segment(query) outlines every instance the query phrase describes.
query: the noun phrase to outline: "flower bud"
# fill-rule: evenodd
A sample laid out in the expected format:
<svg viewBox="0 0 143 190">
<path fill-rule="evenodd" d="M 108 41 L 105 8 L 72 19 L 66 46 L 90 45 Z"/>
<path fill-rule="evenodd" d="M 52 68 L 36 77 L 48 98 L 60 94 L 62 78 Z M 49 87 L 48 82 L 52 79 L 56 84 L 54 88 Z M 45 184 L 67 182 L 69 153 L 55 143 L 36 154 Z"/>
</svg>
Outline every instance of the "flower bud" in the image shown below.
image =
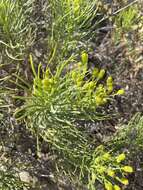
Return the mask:
<svg viewBox="0 0 143 190">
<path fill-rule="evenodd" d="M 121 178 L 120 181 L 122 184 L 126 185 L 130 184 L 129 183 L 128 179 L 124 178 Z"/>
<path fill-rule="evenodd" d="M 115 176 L 115 172 L 112 170 L 110 168 L 107 172 L 107 175 L 111 177 L 114 177 Z"/>
<path fill-rule="evenodd" d="M 118 90 L 116 94 L 118 95 L 122 95 L 126 93 L 125 92 L 124 89 L 119 89 L 121 90 Z"/>
<path fill-rule="evenodd" d="M 80 62 L 78 62 L 77 65 L 78 69 L 79 68 L 84 65 Z"/>
<path fill-rule="evenodd" d="M 89 63 L 88 62 L 88 54 L 84 52 L 81 54 L 81 59 L 83 64 Z"/>
<path fill-rule="evenodd" d="M 99 69 L 98 68 L 94 68 L 93 73 L 92 71 L 92 76 L 93 78 L 97 78 L 98 77 Z"/>
<path fill-rule="evenodd" d="M 117 185 L 112 186 L 114 187 L 114 190 L 121 190 L 121 188 Z"/>
<path fill-rule="evenodd" d="M 89 89 L 93 89 L 95 87 L 95 83 L 92 81 L 91 81 L 87 84 L 89 85 Z"/>
<path fill-rule="evenodd" d="M 42 85 L 46 85 L 46 87 L 49 83 L 49 80 L 47 79 L 43 79 L 42 81 Z"/>
<path fill-rule="evenodd" d="M 111 155 L 109 153 L 105 153 L 103 156 L 103 159 L 107 160 L 111 158 Z"/>
<path fill-rule="evenodd" d="M 130 166 L 126 166 L 122 167 L 122 170 L 126 172 L 131 173 L 133 172 L 133 168 Z"/>
<path fill-rule="evenodd" d="M 116 159 L 119 164 L 121 161 L 125 160 L 126 157 L 124 153 L 123 153 L 119 155 L 118 155 Z"/>
<path fill-rule="evenodd" d="M 103 98 L 102 98 L 98 96 L 97 95 L 95 99 L 96 101 L 96 105 L 99 106 L 103 104 Z"/>
<path fill-rule="evenodd" d="M 107 85 L 107 93 L 110 94 L 113 90 L 113 85 L 109 85 L 108 87 Z"/>
<path fill-rule="evenodd" d="M 113 78 L 110 76 L 108 77 L 106 83 L 107 81 L 107 86 L 109 86 L 113 84 Z"/>
<path fill-rule="evenodd" d="M 103 69 L 101 69 L 98 75 L 98 79 L 102 79 L 103 78 L 105 74 L 105 70 Z"/>
<path fill-rule="evenodd" d="M 105 184 L 105 189 L 108 190 L 113 190 L 113 188 L 112 184 L 108 181 L 108 182 L 103 183 Z"/>
</svg>

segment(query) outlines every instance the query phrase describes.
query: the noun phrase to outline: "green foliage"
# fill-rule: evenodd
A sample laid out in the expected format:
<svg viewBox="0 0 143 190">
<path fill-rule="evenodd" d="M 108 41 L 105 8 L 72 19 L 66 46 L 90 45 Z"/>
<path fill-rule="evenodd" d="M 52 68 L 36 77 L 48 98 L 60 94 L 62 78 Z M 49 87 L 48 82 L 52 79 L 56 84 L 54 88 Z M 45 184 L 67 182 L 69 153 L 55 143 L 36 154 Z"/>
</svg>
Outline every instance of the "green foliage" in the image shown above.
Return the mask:
<svg viewBox="0 0 143 190">
<path fill-rule="evenodd" d="M 40 114 L 29 118 L 30 119 L 27 124 L 28 128 L 32 131 L 35 130 L 37 136 L 42 138 L 42 139 L 49 144 L 51 154 L 55 156 L 56 154 L 56 158 L 54 162 L 56 170 L 56 174 L 59 178 L 64 176 L 69 178 L 73 184 L 81 186 L 86 186 L 90 190 L 94 190 L 99 183 L 103 185 L 107 189 L 109 183 L 112 187 L 116 184 L 120 183 L 120 187 L 123 184 L 128 186 L 128 181 L 125 176 L 129 173 L 132 173 L 133 171 L 132 167 L 128 166 L 124 166 L 123 162 L 125 159 L 125 154 L 121 154 L 117 155 L 113 154 L 110 149 L 110 153 L 104 146 L 98 146 L 94 143 L 92 141 L 85 132 L 82 131 L 72 125 L 63 125 L 54 123 L 49 125 L 48 120 L 43 122 L 43 118 Z"/>
<path fill-rule="evenodd" d="M 27 184 L 25 184 L 20 180 L 18 176 L 15 175 L 14 171 L 8 171 L 10 170 L 5 171 L 0 169 L 0 189 L 3 190 L 23 190 L 25 187 L 27 190 L 29 189 Z"/>
<path fill-rule="evenodd" d="M 54 0 L 56 1 L 50 0 L 49 3 L 49 9 L 48 9 L 50 21 L 48 24 L 47 28 L 48 32 L 48 45 L 50 49 L 51 54 L 54 54 L 54 59 L 53 63 L 55 64 L 55 61 L 59 62 L 59 58 L 64 59 L 68 56 L 72 54 L 77 55 L 81 50 L 87 48 L 85 49 L 91 48 L 91 39 L 96 36 L 95 35 L 95 25 L 97 25 L 102 16 L 100 17 L 101 14 L 98 9 L 99 8 L 97 0 Z"/>
<path fill-rule="evenodd" d="M 136 4 L 131 6 L 126 9 L 125 9 L 115 16 L 115 21 L 114 23 L 116 27 L 115 30 L 115 37 L 118 39 L 116 40 L 120 40 L 121 36 L 126 34 L 132 31 L 138 27 L 138 25 L 137 24 L 140 19 L 140 10 L 138 5 Z"/>
<path fill-rule="evenodd" d="M 54 122 L 60 123 L 59 122 L 71 124 L 79 120 L 90 121 L 100 120 L 110 117 L 97 112 L 97 108 L 98 108 L 105 104 L 116 95 L 120 95 L 124 94 L 124 90 L 121 89 L 116 92 L 113 89 L 113 81 L 111 76 L 107 78 L 106 84 L 102 84 L 103 78 L 105 75 L 105 69 L 98 70 L 96 67 L 92 73 L 87 69 L 88 57 L 89 56 L 85 53 L 82 54 L 82 61 L 78 63 L 76 67 L 68 72 L 69 63 L 74 61 L 72 57 L 68 60 L 58 65 L 56 72 L 53 74 L 51 73 L 50 68 L 48 68 L 40 74 L 41 69 L 41 65 L 39 65 L 38 74 L 36 72 L 32 61 L 32 57 L 30 56 L 31 65 L 33 72 L 34 76 L 32 92 L 30 96 L 26 100 L 26 104 L 16 113 L 26 110 L 26 111 L 22 117 L 29 116 L 33 115 L 33 113 L 37 115 L 42 114 L 47 117 L 46 122 L 48 121 L 50 125 Z"/>
<path fill-rule="evenodd" d="M 129 180 L 125 179 L 125 174 L 133 172 L 131 166 L 124 166 L 123 162 L 126 156 L 123 154 L 116 156 L 110 152 L 109 152 L 102 146 L 97 147 L 85 133 L 80 131 L 73 126 L 54 125 L 50 126 L 42 122 L 40 117 L 36 118 L 38 119 L 34 118 L 33 125 L 31 121 L 28 126 L 34 125 L 30 127 L 33 128 L 38 121 L 39 127 L 38 132 L 44 140 L 44 141 L 49 143 L 52 153 L 57 156 L 56 160 L 54 161 L 56 169 L 58 176 L 65 176 L 69 178 L 73 184 L 87 186 L 89 190 L 96 189 L 96 185 L 99 183 L 105 186 L 105 189 L 109 190 L 107 187 L 109 183 L 113 186 L 118 183 L 127 185 Z"/>
<path fill-rule="evenodd" d="M 99 142 L 95 142 L 80 125 L 79 129 L 76 124 L 80 121 L 85 122 L 94 122 L 98 120 L 103 120 L 110 117 L 110 115 L 105 115 L 99 111 L 101 107 L 107 104 L 117 95 L 125 94 L 123 88 L 115 92 L 113 80 L 111 76 L 107 77 L 104 69 L 94 68 L 92 71 L 88 69 L 88 55 L 84 52 L 81 56 L 81 60 L 78 64 L 74 59 L 78 52 L 84 49 L 89 50 L 92 46 L 90 42 L 95 36 L 95 29 L 102 20 L 102 15 L 99 11 L 99 5 L 97 0 L 49 0 L 47 8 L 48 21 L 47 32 L 48 32 L 47 39 L 50 59 L 48 63 L 54 63 L 57 67 L 55 72 L 48 65 L 45 71 L 40 63 L 37 72 L 30 54 L 30 62 L 34 77 L 32 87 L 18 75 L 15 74 L 11 77 L 16 77 L 16 82 L 12 82 L 22 88 L 26 97 L 20 96 L 14 96 L 15 99 L 21 99 L 25 104 L 16 110 L 15 115 L 18 119 L 25 119 L 28 128 L 37 138 L 37 145 L 39 153 L 39 139 L 43 140 L 49 144 L 50 152 L 54 157 L 56 154 L 55 163 L 56 173 L 61 176 L 69 177 L 73 184 L 85 186 L 90 190 L 96 189 L 99 183 L 103 185 L 106 190 L 120 190 L 122 185 L 128 185 L 127 173 L 133 173 L 132 167 L 124 164 L 125 154 L 115 154 L 113 150 L 117 149 L 121 152 L 119 148 L 123 148 L 131 142 L 133 146 L 142 149 L 142 117 L 135 125 L 136 139 L 134 142 L 131 137 L 134 132 L 132 129 L 133 124 L 129 124 L 127 128 L 119 131 L 119 136 L 116 136 L 108 147 L 98 146 Z M 0 5 L 0 38 L 2 57 L 5 62 L 5 53 L 11 60 L 23 60 L 25 51 L 30 47 L 34 36 L 30 37 L 35 26 L 31 25 L 29 20 L 33 7 L 33 1 L 17 0 L 1 0 Z M 22 189 L 27 185 L 22 183 L 14 170 L 10 170 L 0 166 L 0 188 L 3 190 L 18 190 Z M 122 11 L 116 18 L 115 23 L 120 34 L 130 30 L 134 24 L 138 15 L 138 8 L 135 6 Z M 5 103 L 3 94 L 0 103 L 0 108 L 4 109 L 10 106 Z M 74 56 L 69 57 L 72 53 Z"/>
<path fill-rule="evenodd" d="M 49 150 L 53 156 L 57 155 L 54 161 L 55 166 L 57 175 L 62 177 L 64 176 L 69 178 L 73 184 L 81 186 L 86 186 L 90 190 L 96 189 L 97 184 L 102 184 L 108 190 L 109 183 L 111 187 L 117 186 L 116 184 L 120 183 L 120 185 L 128 185 L 128 181 L 125 176 L 134 170 L 129 166 L 124 166 L 123 162 L 125 159 L 125 154 L 121 154 L 117 155 L 113 154 L 111 150 L 110 151 L 106 150 L 104 146 L 97 146 L 95 142 L 93 142 L 91 138 L 85 132 L 73 125 L 64 125 L 60 120 L 58 124 L 54 119 L 53 122 L 49 124 L 49 116 L 43 113 L 37 113 L 33 112 L 27 119 L 27 127 L 36 135 L 38 139 L 41 138 L 49 144 Z"/>
<path fill-rule="evenodd" d="M 116 181 L 127 185 L 128 180 L 123 178 L 124 176 L 124 170 L 121 162 L 125 159 L 125 155 L 114 156 L 102 146 L 99 146 L 89 138 L 85 131 L 76 127 L 76 121 L 93 121 L 105 119 L 107 116 L 97 112 L 96 109 L 105 104 L 116 95 L 123 95 L 125 90 L 121 89 L 115 92 L 113 88 L 113 80 L 111 76 L 107 77 L 105 84 L 101 82 L 105 76 L 105 70 L 95 68 L 92 73 L 87 69 L 88 59 L 88 55 L 84 51 L 81 56 L 81 62 L 79 62 L 75 68 L 69 70 L 69 63 L 75 62 L 73 57 L 66 61 L 59 64 L 55 73 L 52 73 L 48 66 L 46 70 L 41 72 L 41 63 L 38 68 L 38 72 L 36 72 L 32 58 L 30 54 L 30 62 L 34 77 L 33 84 L 30 94 L 27 98 L 15 97 L 25 100 L 24 106 L 23 106 L 14 113 L 20 119 L 26 118 L 27 127 L 37 136 L 37 139 L 41 138 L 50 145 L 50 150 L 53 155 L 57 155 L 57 159 L 55 162 L 57 173 L 67 176 L 71 179 L 72 183 L 76 183 L 88 186 L 89 189 L 95 189 L 96 182 L 104 184 L 106 189 L 108 189 L 108 185 L 113 186 Z M 130 172 L 132 169 L 130 166 Z"/>
<path fill-rule="evenodd" d="M 23 1 L 17 0 L 1 0 L 0 3 L 0 38 L 1 50 L 5 55 L 6 53 L 9 58 L 16 60 L 23 59 L 23 55 L 25 51 L 31 44 L 34 36 L 32 38 L 31 35 L 33 34 L 32 27 L 30 24 L 29 17 L 31 13 L 33 4 L 33 1 L 29 1 L 21 0 Z"/>
<path fill-rule="evenodd" d="M 121 126 L 117 133 L 113 138 L 111 144 L 111 146 L 115 148 L 115 150 L 119 150 L 124 149 L 125 146 L 128 150 L 129 148 L 130 153 L 133 154 L 143 150 L 143 115 L 142 117 L 140 113 L 137 113 L 131 120 L 128 124 L 128 125 Z"/>
<path fill-rule="evenodd" d="M 132 29 L 133 25 L 137 24 L 135 22 L 136 18 L 137 19 L 139 12 L 137 5 L 133 6 L 132 6 L 125 10 L 124 10 L 117 15 L 116 20 L 117 27 L 122 27 L 122 30 L 126 31 L 130 31 L 128 30 Z"/>
</svg>

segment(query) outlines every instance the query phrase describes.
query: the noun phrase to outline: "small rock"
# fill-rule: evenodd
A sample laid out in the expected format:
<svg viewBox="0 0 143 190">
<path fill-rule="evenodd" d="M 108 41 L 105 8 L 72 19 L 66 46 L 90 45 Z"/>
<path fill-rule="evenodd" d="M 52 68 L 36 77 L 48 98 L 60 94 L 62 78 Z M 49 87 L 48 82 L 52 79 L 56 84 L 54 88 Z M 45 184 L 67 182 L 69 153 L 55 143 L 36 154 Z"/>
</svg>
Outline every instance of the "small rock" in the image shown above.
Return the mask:
<svg viewBox="0 0 143 190">
<path fill-rule="evenodd" d="M 31 179 L 31 177 L 29 173 L 25 171 L 20 172 L 19 174 L 21 181 L 25 182 L 26 183 L 30 183 Z"/>
</svg>

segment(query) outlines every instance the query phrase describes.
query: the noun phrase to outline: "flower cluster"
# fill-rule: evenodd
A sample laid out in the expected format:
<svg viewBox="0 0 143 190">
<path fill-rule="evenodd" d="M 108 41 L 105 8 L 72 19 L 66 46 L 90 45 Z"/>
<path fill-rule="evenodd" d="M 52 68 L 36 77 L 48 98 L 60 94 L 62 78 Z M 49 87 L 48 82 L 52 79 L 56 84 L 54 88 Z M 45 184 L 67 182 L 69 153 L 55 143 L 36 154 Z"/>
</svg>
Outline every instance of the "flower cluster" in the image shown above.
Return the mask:
<svg viewBox="0 0 143 190">
<path fill-rule="evenodd" d="M 84 52 L 81 55 L 81 62 L 77 63 L 77 67 L 72 69 L 73 70 L 68 71 L 68 66 L 67 62 L 64 62 L 58 66 L 56 72 L 53 74 L 49 68 L 42 72 L 42 76 L 40 75 L 41 69 L 40 65 L 38 69 L 38 74 L 36 74 L 32 61 L 32 59 L 30 59 L 33 72 L 35 76 L 33 84 L 33 95 L 37 97 L 37 96 L 41 98 L 42 104 L 44 103 L 48 108 L 52 108 L 50 112 L 59 113 L 64 113 L 69 115 L 68 120 L 72 120 L 81 119 L 91 118 L 93 120 L 98 119 L 93 116 L 93 113 L 95 113 L 97 108 L 105 104 L 116 95 L 123 95 L 125 90 L 121 89 L 116 92 L 114 89 L 113 80 L 111 76 L 106 78 L 106 72 L 102 67 L 101 69 L 95 68 L 92 73 L 88 68 L 88 54 Z M 61 115 L 62 118 L 59 118 L 60 120 L 64 117 Z M 64 70 L 64 75 L 62 74 Z M 85 115 L 86 112 L 86 117 Z"/>
<path fill-rule="evenodd" d="M 106 190 L 121 190 L 121 185 L 128 185 L 129 183 L 127 178 L 126 177 L 127 173 L 131 173 L 133 172 L 133 168 L 130 166 L 124 166 L 124 164 L 122 163 L 125 159 L 126 157 L 124 153 L 120 154 L 116 157 L 115 157 L 110 153 L 105 151 L 103 147 L 104 146 L 99 146 L 96 150 L 95 155 L 93 155 L 93 158 L 91 163 L 89 181 L 89 185 L 88 183 L 89 189 L 95 189 L 95 183 L 97 179 L 100 183 L 104 184 Z M 97 155 L 97 151 L 98 153 L 100 155 Z"/>
</svg>

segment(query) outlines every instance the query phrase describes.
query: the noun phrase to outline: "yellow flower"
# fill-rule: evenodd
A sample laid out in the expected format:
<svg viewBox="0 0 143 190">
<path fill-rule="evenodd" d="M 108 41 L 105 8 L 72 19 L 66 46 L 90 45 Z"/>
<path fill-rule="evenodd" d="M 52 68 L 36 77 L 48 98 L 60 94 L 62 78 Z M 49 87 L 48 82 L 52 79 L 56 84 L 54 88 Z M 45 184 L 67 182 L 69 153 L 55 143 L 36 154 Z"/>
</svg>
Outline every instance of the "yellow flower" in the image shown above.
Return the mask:
<svg viewBox="0 0 143 190">
<path fill-rule="evenodd" d="M 123 153 L 119 155 L 118 155 L 116 159 L 119 164 L 121 161 L 125 160 L 126 157 L 124 153 Z"/>
<path fill-rule="evenodd" d="M 101 69 L 98 75 L 98 79 L 102 79 L 103 78 L 105 74 L 105 70 L 103 69 Z"/>
<path fill-rule="evenodd" d="M 103 98 L 102 98 L 98 96 L 97 95 L 95 101 L 96 99 L 96 105 L 99 106 L 103 104 Z"/>
<path fill-rule="evenodd" d="M 107 85 L 109 85 L 113 84 L 113 80 L 112 76 L 109 76 L 107 79 Z"/>
<path fill-rule="evenodd" d="M 109 181 L 104 183 L 105 187 L 106 190 L 113 190 L 113 186 L 112 185 Z"/>
<path fill-rule="evenodd" d="M 92 81 L 91 81 L 87 84 L 89 85 L 89 89 L 93 89 L 95 87 L 95 83 Z"/>
<path fill-rule="evenodd" d="M 82 68 L 80 67 L 84 65 L 80 62 L 78 62 L 77 65 L 78 68 Z"/>
<path fill-rule="evenodd" d="M 133 168 L 130 166 L 126 166 L 122 167 L 122 170 L 126 172 L 131 173 L 133 172 Z"/>
<path fill-rule="evenodd" d="M 89 63 L 88 62 L 88 54 L 84 52 L 81 54 L 81 59 L 83 64 Z"/>
<path fill-rule="evenodd" d="M 106 171 L 106 168 L 104 166 L 100 166 L 100 168 L 98 170 L 99 173 L 102 174 Z"/>
<path fill-rule="evenodd" d="M 121 189 L 118 185 L 114 185 L 114 190 L 121 190 Z"/>
<path fill-rule="evenodd" d="M 94 78 L 98 77 L 99 69 L 98 68 L 94 68 L 93 72 L 92 73 L 92 77 Z"/>
<path fill-rule="evenodd" d="M 121 90 L 118 90 L 116 94 L 118 95 L 122 95 L 126 93 L 125 92 L 124 89 L 119 89 Z"/>
<path fill-rule="evenodd" d="M 128 185 L 129 183 L 128 179 L 124 178 L 121 178 L 121 179 L 118 177 L 116 177 L 116 181 L 117 180 L 121 183 L 125 185 Z"/>
<path fill-rule="evenodd" d="M 115 172 L 113 170 L 109 169 L 107 172 L 108 176 L 113 177 L 115 176 Z"/>
<path fill-rule="evenodd" d="M 107 103 L 107 99 L 105 98 L 103 98 L 103 104 L 106 104 Z"/>
<path fill-rule="evenodd" d="M 129 183 L 128 179 L 124 178 L 121 178 L 120 181 L 122 184 L 126 185 L 130 184 Z"/>
<path fill-rule="evenodd" d="M 112 85 L 108 85 L 107 89 L 108 93 L 111 93 L 113 90 L 113 85 L 111 84 Z"/>
<path fill-rule="evenodd" d="M 111 156 L 109 153 L 105 153 L 103 156 L 103 159 L 108 160 L 112 157 Z"/>
<path fill-rule="evenodd" d="M 48 86 L 49 82 L 49 80 L 47 79 L 43 79 L 42 81 L 42 85 L 46 87 Z"/>
</svg>

